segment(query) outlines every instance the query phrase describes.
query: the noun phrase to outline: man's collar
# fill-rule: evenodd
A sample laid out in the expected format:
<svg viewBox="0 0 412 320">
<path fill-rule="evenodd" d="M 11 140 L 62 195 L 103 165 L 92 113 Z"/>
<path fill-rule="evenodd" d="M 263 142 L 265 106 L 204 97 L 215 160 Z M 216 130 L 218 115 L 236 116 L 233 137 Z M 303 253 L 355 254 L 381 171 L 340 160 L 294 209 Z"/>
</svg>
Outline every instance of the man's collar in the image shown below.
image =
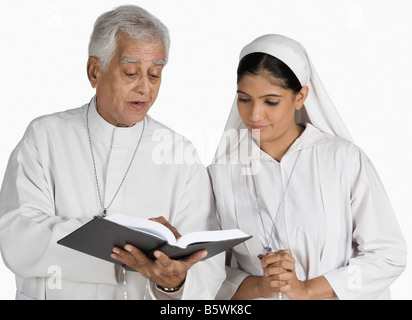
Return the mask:
<svg viewBox="0 0 412 320">
<path fill-rule="evenodd" d="M 117 127 L 111 124 L 101 117 L 97 110 L 96 105 L 96 96 L 90 103 L 88 108 L 89 116 L 89 125 L 91 134 L 103 142 L 107 145 L 114 146 L 124 146 L 135 145 L 138 138 L 139 138 L 143 124 L 143 120 L 132 127 L 123 128 L 125 127 Z"/>
</svg>

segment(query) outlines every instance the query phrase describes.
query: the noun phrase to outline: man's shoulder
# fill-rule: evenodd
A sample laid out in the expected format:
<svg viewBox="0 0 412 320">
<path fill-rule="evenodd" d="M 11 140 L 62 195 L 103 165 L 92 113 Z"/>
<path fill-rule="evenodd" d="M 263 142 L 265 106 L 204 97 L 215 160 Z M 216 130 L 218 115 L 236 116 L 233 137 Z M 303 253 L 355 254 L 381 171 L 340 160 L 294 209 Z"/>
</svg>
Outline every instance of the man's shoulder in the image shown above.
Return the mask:
<svg viewBox="0 0 412 320">
<path fill-rule="evenodd" d="M 25 135 L 26 138 L 35 136 L 39 137 L 45 135 L 53 135 L 57 132 L 62 132 L 67 131 L 73 129 L 77 129 L 84 125 L 85 121 L 85 106 L 76 108 L 70 109 L 40 116 L 31 121 L 26 130 Z"/>
<path fill-rule="evenodd" d="M 148 122 L 149 126 L 150 134 L 152 135 L 152 139 L 155 141 L 160 139 L 165 140 L 171 139 L 176 142 L 183 142 L 191 144 L 191 143 L 185 136 L 164 124 L 154 119 L 148 115 L 146 115 L 146 118 Z"/>
<path fill-rule="evenodd" d="M 146 115 L 146 119 L 151 129 L 155 131 L 156 130 L 163 130 L 168 131 L 172 133 L 175 133 L 175 131 L 166 125 L 160 122 L 152 117 L 148 115 Z"/>
<path fill-rule="evenodd" d="M 81 121 L 85 111 L 85 106 L 57 112 L 40 116 L 34 119 L 31 123 L 32 126 L 38 126 L 58 124 L 68 124 L 74 121 Z"/>
</svg>

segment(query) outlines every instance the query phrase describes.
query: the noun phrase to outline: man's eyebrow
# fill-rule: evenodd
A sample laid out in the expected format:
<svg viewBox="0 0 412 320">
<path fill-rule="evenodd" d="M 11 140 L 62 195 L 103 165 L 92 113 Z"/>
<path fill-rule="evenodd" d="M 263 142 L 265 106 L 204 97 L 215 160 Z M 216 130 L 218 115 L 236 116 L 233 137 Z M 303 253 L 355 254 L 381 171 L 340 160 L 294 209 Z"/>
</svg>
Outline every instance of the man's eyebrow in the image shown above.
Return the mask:
<svg viewBox="0 0 412 320">
<path fill-rule="evenodd" d="M 153 63 L 158 66 L 164 66 L 166 65 L 166 61 L 164 60 L 154 60 Z"/>
<path fill-rule="evenodd" d="M 119 59 L 119 63 L 121 64 L 134 63 L 140 64 L 140 60 L 135 59 L 126 57 L 122 57 Z"/>
<path fill-rule="evenodd" d="M 126 57 L 122 57 L 119 59 L 119 63 L 122 64 L 132 63 L 139 64 L 141 63 L 141 60 L 133 58 Z M 164 60 L 152 60 L 153 64 L 157 66 L 164 66 L 166 65 L 166 61 Z"/>
</svg>

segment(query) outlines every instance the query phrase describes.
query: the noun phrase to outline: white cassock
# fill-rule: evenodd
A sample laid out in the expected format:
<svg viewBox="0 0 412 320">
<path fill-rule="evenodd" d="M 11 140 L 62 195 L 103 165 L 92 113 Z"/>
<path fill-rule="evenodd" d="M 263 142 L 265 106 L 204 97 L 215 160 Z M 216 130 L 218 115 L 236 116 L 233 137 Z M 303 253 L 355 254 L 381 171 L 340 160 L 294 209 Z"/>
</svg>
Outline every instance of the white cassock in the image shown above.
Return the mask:
<svg viewBox="0 0 412 320">
<path fill-rule="evenodd" d="M 389 299 L 389 287 L 405 269 L 406 247 L 394 213 L 385 191 L 372 164 L 360 149 L 346 140 L 321 132 L 308 123 L 304 132 L 295 142 L 279 163 L 262 151 L 255 153 L 254 158 L 236 165 L 214 164 L 209 167 L 222 229 L 238 228 L 255 237 L 233 248 L 230 258 L 237 262 L 237 267 L 227 267 L 227 278 L 218 296 L 222 299 L 228 299 L 234 294 L 244 278 L 250 275 L 263 275 L 259 255 L 266 244 L 259 211 L 260 206 L 266 234 L 271 236 L 270 246 L 275 250 L 289 249 L 296 262 L 296 276 L 302 281 L 322 276 L 326 278 L 340 299 Z M 253 175 L 242 174 L 250 165 L 257 173 Z M 288 182 L 289 184 L 282 203 L 282 196 Z"/>
<path fill-rule="evenodd" d="M 257 256 L 262 253 L 268 239 L 272 250 L 290 249 L 296 263 L 296 275 L 301 282 L 324 275 L 339 299 L 386 299 L 390 297 L 389 287 L 404 270 L 406 262 L 406 245 L 388 197 L 373 166 L 364 153 L 355 145 L 332 102 L 303 46 L 292 39 L 279 35 L 263 35 L 243 48 L 240 59 L 253 52 L 262 52 L 276 57 L 290 67 L 302 85 L 309 87 L 309 94 L 302 109 L 296 112 L 295 121 L 306 126 L 305 130 L 279 162 L 263 152 L 251 138 L 240 117 L 235 99 L 213 163 L 209 169 L 222 229 L 238 228 L 255 237 L 233 249 L 228 255 L 227 278 L 217 297 L 223 299 L 231 298 L 247 275 L 262 275 L 261 263 Z"/>
<path fill-rule="evenodd" d="M 126 285 L 123 285 L 122 267 L 59 245 L 57 241 L 102 212 L 97 191 L 94 169 L 86 126 L 87 105 L 80 108 L 42 117 L 33 121 L 29 126 L 23 138 L 11 155 L 0 196 L 0 246 L 4 262 L 16 275 L 17 298 L 52 299 L 122 299 L 125 291 L 129 299 L 213 299 L 225 277 L 223 254 L 195 264 L 189 271 L 184 285 L 179 292 L 168 294 L 162 292 L 151 282 L 136 272 L 126 271 Z M 138 150 L 129 172 L 117 196 L 108 210 L 108 214 L 117 213 L 145 218 L 163 216 L 183 234 L 194 231 L 217 229 L 217 225 L 210 181 L 204 166 L 199 162 L 193 145 L 182 137 L 146 115 L 145 131 Z M 104 205 L 108 206 L 113 198 L 131 161 L 143 128 L 143 121 L 130 128 L 118 128 L 109 124 L 97 113 L 93 99 L 90 105 L 89 124 L 96 165 L 96 170 Z"/>
</svg>

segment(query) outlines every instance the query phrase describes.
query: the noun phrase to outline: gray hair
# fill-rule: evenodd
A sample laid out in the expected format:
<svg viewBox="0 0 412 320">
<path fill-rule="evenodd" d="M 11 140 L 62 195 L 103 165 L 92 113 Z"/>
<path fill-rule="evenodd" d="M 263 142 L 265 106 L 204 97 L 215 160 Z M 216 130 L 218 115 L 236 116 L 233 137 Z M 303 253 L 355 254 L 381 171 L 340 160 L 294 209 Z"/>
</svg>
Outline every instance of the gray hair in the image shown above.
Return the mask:
<svg viewBox="0 0 412 320">
<path fill-rule="evenodd" d="M 98 58 L 101 62 L 103 71 L 107 71 L 111 61 L 115 54 L 117 47 L 117 35 L 121 32 L 137 40 L 150 41 L 154 43 L 162 43 L 165 53 L 165 62 L 167 62 L 169 53 L 170 43 L 170 38 L 168 29 L 160 20 L 145 10 L 137 6 L 131 5 L 125 5 L 103 14 L 96 20 L 89 44 L 89 56 Z"/>
</svg>

